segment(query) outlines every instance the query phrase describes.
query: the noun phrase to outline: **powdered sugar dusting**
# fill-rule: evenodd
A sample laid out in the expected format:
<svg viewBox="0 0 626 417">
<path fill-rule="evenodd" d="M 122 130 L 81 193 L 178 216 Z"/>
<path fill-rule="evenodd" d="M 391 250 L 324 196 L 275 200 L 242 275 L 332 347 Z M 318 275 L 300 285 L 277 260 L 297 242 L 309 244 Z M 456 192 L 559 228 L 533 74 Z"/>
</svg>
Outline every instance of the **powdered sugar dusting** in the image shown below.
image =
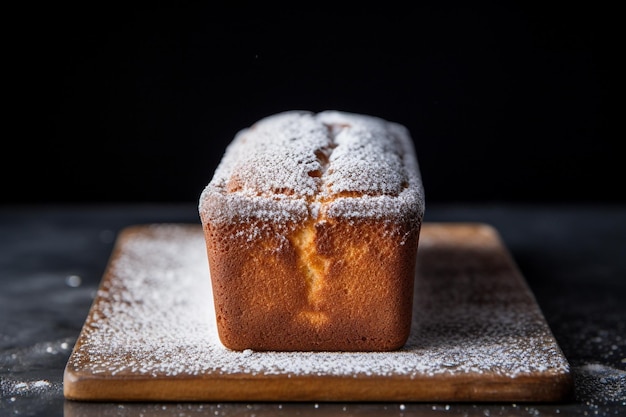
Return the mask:
<svg viewBox="0 0 626 417">
<path fill-rule="evenodd" d="M 226 377 L 233 374 L 253 376 L 277 375 L 287 377 L 306 375 L 321 376 L 401 376 L 415 379 L 440 375 L 495 375 L 513 378 L 524 375 L 557 375 L 569 373 L 569 367 L 529 292 L 504 260 L 481 269 L 482 251 L 451 254 L 443 230 L 428 224 L 423 226 L 415 299 L 414 324 L 408 343 L 403 349 L 393 352 L 370 353 L 316 352 L 276 352 L 230 351 L 221 344 L 217 335 L 206 249 L 202 229 L 197 225 L 159 224 L 131 229 L 120 238 L 117 255 L 113 257 L 67 368 L 84 374 L 147 377 L 222 375 Z"/>
<path fill-rule="evenodd" d="M 199 211 L 203 220 L 217 223 L 238 221 L 247 222 L 260 216 L 269 217 L 275 222 L 299 222 L 309 217 L 316 218 L 321 215 L 348 218 L 422 219 L 424 207 L 424 196 L 419 169 L 412 140 L 407 129 L 402 125 L 371 116 L 334 111 L 326 111 L 317 114 L 305 111 L 288 111 L 261 119 L 251 127 L 240 131 L 228 147 L 212 179 L 200 196 Z"/>
</svg>

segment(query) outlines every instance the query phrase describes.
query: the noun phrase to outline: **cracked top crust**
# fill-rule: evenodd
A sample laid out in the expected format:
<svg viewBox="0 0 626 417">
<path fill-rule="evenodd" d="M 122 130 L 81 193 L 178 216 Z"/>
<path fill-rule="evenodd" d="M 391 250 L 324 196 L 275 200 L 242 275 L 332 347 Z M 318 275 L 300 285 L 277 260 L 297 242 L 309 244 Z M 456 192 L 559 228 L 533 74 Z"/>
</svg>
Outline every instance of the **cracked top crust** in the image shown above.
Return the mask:
<svg viewBox="0 0 626 417">
<path fill-rule="evenodd" d="M 305 111 L 288 111 L 263 118 L 249 128 L 241 130 L 227 148 L 213 178 L 200 195 L 199 212 L 204 221 L 218 223 L 226 222 L 267 221 L 300 221 L 310 218 L 357 218 L 421 219 L 424 209 L 424 194 L 417 160 L 412 140 L 407 129 L 402 125 L 371 116 L 335 111 L 316 113 Z"/>
</svg>

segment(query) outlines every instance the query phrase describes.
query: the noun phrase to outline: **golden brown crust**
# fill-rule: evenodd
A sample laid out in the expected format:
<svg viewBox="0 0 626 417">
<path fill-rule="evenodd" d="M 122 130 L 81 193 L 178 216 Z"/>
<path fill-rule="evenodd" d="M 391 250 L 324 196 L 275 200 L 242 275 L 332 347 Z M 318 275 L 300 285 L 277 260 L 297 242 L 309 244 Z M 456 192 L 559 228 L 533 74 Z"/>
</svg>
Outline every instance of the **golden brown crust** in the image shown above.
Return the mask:
<svg viewBox="0 0 626 417">
<path fill-rule="evenodd" d="M 328 222 L 317 226 L 313 240 L 315 263 L 309 263 L 298 244 L 300 229 L 288 236 L 286 242 L 268 237 L 262 244 L 251 245 L 245 238 L 223 239 L 224 235 L 234 236 L 233 230 L 205 226 L 219 335 L 224 345 L 232 349 L 277 350 L 378 351 L 386 351 L 399 348 L 405 343 L 410 331 L 416 246 L 418 242 L 418 230 L 395 225 L 383 226 L 371 221 L 358 223 Z"/>
</svg>

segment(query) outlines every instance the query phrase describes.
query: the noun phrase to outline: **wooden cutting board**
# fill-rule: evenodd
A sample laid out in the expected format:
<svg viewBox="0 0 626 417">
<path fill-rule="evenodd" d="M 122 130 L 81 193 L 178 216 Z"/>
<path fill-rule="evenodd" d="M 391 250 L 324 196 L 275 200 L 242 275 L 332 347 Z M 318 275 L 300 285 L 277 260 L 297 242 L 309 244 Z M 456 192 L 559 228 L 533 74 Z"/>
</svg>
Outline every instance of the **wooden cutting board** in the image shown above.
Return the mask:
<svg viewBox="0 0 626 417">
<path fill-rule="evenodd" d="M 571 397 L 573 384 L 569 366 L 520 271 L 494 228 L 482 223 L 425 223 L 422 228 L 418 255 L 412 332 L 404 348 L 394 352 L 233 352 L 223 347 L 217 338 L 208 265 L 201 226 L 193 224 L 154 224 L 131 226 L 121 233 L 88 316 L 66 366 L 64 377 L 64 394 L 67 399 L 93 401 L 493 401 L 561 401 Z"/>
</svg>

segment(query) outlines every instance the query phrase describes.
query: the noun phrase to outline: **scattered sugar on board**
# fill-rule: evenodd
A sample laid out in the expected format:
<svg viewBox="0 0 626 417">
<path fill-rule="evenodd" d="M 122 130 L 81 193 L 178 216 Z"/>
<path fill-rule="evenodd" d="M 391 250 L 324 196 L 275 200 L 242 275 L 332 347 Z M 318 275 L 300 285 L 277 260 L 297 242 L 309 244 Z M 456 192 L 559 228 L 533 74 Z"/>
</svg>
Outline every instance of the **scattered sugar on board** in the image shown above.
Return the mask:
<svg viewBox="0 0 626 417">
<path fill-rule="evenodd" d="M 69 365 L 94 374 L 171 376 L 213 374 L 281 375 L 285 376 L 308 375 L 350 376 L 369 375 L 399 375 L 413 377 L 428 375 L 485 373 L 514 377 L 538 372 L 560 374 L 569 370 L 568 365 L 551 341 L 551 333 L 538 316 L 521 314 L 515 299 L 497 300 L 497 309 L 482 310 L 476 307 L 436 309 L 427 306 L 416 310 L 419 319 L 406 346 L 399 351 L 378 353 L 306 352 L 276 352 L 230 351 L 220 343 L 216 331 L 211 289 L 203 235 L 200 226 L 150 225 L 150 232 L 131 235 L 123 242 L 123 249 L 117 258 L 112 259 L 109 278 L 100 289 Z M 463 305 L 453 302 L 465 296 L 450 286 L 434 304 Z"/>
</svg>

